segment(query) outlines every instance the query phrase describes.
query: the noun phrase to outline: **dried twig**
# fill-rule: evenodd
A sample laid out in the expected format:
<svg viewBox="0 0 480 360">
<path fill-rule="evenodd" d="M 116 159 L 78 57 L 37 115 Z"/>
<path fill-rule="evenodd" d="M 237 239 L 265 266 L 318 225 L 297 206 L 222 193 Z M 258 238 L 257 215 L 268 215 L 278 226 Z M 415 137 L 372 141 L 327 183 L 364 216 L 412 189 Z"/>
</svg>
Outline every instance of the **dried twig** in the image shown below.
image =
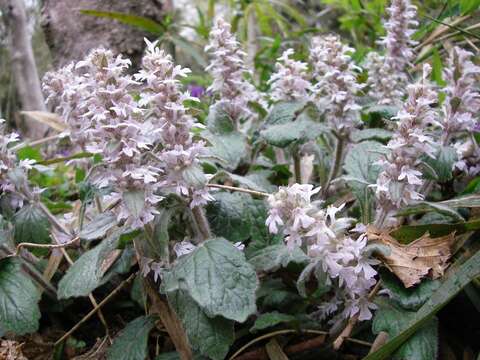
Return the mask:
<svg viewBox="0 0 480 360">
<path fill-rule="evenodd" d="M 267 197 L 271 194 L 267 193 L 253 190 L 237 187 L 225 185 L 217 184 L 207 184 L 207 187 L 213 188 L 217 188 L 222 189 L 234 191 L 246 193 L 263 197 Z"/>
<path fill-rule="evenodd" d="M 16 252 L 8 256 L 15 256 L 15 257 L 19 255 L 20 251 L 23 247 L 38 248 L 44 248 L 49 249 L 62 248 L 67 247 L 73 244 L 79 240 L 79 237 L 76 237 L 71 240 L 65 243 L 59 244 L 41 244 L 25 242 L 19 243 L 16 247 Z"/>
<path fill-rule="evenodd" d="M 352 332 L 354 327 L 358 321 L 358 314 L 355 315 L 349 319 L 345 328 L 335 340 L 333 343 L 333 348 L 336 350 L 340 349 L 340 348 L 345 340 L 350 337 L 350 335 Z M 373 298 L 377 293 L 380 289 L 381 281 L 378 281 L 377 283 L 370 293 L 368 297 L 369 300 L 373 299 Z"/>
<path fill-rule="evenodd" d="M 106 297 L 97 305 L 75 325 L 66 333 L 58 340 L 55 343 L 55 347 L 66 339 L 84 323 L 94 315 L 98 311 L 126 285 L 133 280 L 137 273 L 132 273 L 127 279 L 123 281 Z"/>
</svg>

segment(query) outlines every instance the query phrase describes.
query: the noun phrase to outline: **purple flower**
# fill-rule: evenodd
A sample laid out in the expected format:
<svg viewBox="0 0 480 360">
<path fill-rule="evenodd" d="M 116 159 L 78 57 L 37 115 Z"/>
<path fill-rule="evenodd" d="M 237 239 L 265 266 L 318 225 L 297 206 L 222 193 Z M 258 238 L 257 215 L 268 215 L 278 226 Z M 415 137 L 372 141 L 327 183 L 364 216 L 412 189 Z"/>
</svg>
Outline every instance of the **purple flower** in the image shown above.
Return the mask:
<svg viewBox="0 0 480 360">
<path fill-rule="evenodd" d="M 201 98 L 206 92 L 205 88 L 199 85 L 190 84 L 187 89 L 191 96 L 197 98 Z"/>
</svg>

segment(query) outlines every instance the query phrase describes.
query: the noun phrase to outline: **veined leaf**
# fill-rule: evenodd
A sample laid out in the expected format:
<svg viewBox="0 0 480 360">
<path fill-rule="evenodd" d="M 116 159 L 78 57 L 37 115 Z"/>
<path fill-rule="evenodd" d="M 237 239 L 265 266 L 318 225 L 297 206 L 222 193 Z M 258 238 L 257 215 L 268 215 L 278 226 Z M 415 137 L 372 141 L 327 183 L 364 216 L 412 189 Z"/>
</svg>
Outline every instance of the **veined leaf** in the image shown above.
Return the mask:
<svg viewBox="0 0 480 360">
<path fill-rule="evenodd" d="M 210 317 L 220 316 L 240 322 L 244 321 L 256 311 L 255 294 L 258 284 L 258 280 L 254 269 L 245 259 L 244 254 L 228 241 L 222 238 L 214 238 L 206 241 L 196 248 L 193 252 L 178 259 L 176 265 L 164 275 L 163 289 L 167 294 L 181 290 L 186 292 L 203 310 Z"/>
<path fill-rule="evenodd" d="M 155 318 L 152 316 L 142 316 L 127 324 L 120 334 L 120 335 L 115 338 L 112 345 L 107 352 L 107 360 L 145 360 L 148 354 L 147 350 L 147 346 L 149 334 L 155 325 Z"/>
<path fill-rule="evenodd" d="M 111 229 L 117 225 L 117 219 L 116 215 L 112 212 L 105 212 L 98 215 L 80 231 L 79 236 L 81 239 L 89 241 L 103 238 L 107 233 Z"/>
<path fill-rule="evenodd" d="M 12 332 L 18 335 L 22 335 L 37 331 L 39 324 L 39 320 L 41 316 L 38 304 L 40 297 L 40 293 L 37 288 L 28 276 L 23 273 L 17 260 L 13 258 L 0 259 L 0 328 L 5 331 Z"/>
<path fill-rule="evenodd" d="M 16 243 L 25 242 L 41 243 L 45 244 L 50 242 L 50 222 L 41 209 L 35 205 L 25 205 L 20 211 L 16 213 L 13 219 L 14 226 L 14 235 Z"/>
<path fill-rule="evenodd" d="M 390 359 L 390 356 L 415 333 L 426 324 L 453 298 L 473 279 L 480 276 L 480 251 L 477 251 L 474 255 L 463 264 L 457 268 L 443 281 L 441 286 L 435 291 L 429 299 L 415 314 L 406 326 L 402 326 L 401 330 L 392 338 L 378 350 L 364 358 L 364 360 L 377 360 Z"/>
<path fill-rule="evenodd" d="M 116 20 L 124 24 L 136 27 L 149 32 L 159 35 L 163 34 L 166 30 L 164 25 L 145 17 L 117 12 L 112 12 L 93 10 L 86 9 L 84 10 L 80 10 L 80 13 L 87 15 L 103 18 L 106 18 Z"/>
<path fill-rule="evenodd" d="M 309 259 L 307 255 L 298 247 L 291 249 L 281 243 L 276 245 L 272 245 L 253 253 L 248 261 L 254 266 L 257 272 L 270 272 L 278 270 L 281 267 L 286 267 L 289 263 L 293 262 L 301 264 L 307 263 Z"/>
</svg>

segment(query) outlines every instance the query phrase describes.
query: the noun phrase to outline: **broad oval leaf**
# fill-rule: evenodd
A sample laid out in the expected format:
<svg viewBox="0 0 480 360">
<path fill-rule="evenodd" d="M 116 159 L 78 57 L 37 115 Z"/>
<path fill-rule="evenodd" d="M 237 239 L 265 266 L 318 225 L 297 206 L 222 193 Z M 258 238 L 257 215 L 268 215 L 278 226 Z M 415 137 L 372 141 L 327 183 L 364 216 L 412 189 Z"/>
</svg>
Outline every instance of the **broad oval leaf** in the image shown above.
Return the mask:
<svg viewBox="0 0 480 360">
<path fill-rule="evenodd" d="M 145 360 L 148 356 L 147 347 L 149 334 L 155 325 L 155 318 L 152 316 L 141 316 L 127 324 L 118 337 L 115 338 L 112 345 L 107 352 L 107 360 Z"/>
<path fill-rule="evenodd" d="M 219 315 L 232 320 L 243 322 L 256 311 L 255 294 L 258 284 L 258 280 L 254 268 L 245 259 L 244 254 L 228 241 L 222 238 L 216 238 L 205 241 L 191 253 L 178 259 L 177 264 L 164 276 L 163 289 L 168 293 L 183 290 L 211 317 Z"/>
<path fill-rule="evenodd" d="M 79 236 L 81 239 L 90 241 L 102 238 L 106 235 L 108 231 L 117 225 L 117 219 L 116 215 L 112 212 L 107 212 L 99 214 L 89 223 L 80 231 Z"/>
<path fill-rule="evenodd" d="M 22 272 L 20 265 L 16 259 L 10 258 L 0 260 L 0 328 L 8 332 L 12 332 L 18 335 L 34 332 L 38 330 L 39 320 L 41 316 L 38 304 L 40 297 L 40 293 L 29 277 Z"/>
<path fill-rule="evenodd" d="M 282 267 L 287 267 L 289 263 L 294 262 L 294 263 L 303 264 L 307 263 L 309 260 L 308 256 L 298 247 L 291 249 L 282 244 L 276 244 L 264 248 L 256 252 L 249 258 L 249 262 L 255 267 L 256 271 L 267 272 L 275 271 Z"/>
<path fill-rule="evenodd" d="M 41 209 L 34 205 L 25 205 L 20 211 L 15 214 L 13 220 L 15 227 L 14 237 L 16 242 L 49 243 L 50 241 L 50 222 Z"/>
<path fill-rule="evenodd" d="M 200 351 L 202 355 L 208 356 L 209 359 L 218 360 L 223 360 L 228 352 L 235 339 L 234 332 L 233 321 L 217 316 L 212 318 L 207 316 L 205 313 L 185 291 L 177 291 L 168 295 L 168 300 L 181 320 L 186 332 L 189 341 L 193 348 Z"/>
</svg>

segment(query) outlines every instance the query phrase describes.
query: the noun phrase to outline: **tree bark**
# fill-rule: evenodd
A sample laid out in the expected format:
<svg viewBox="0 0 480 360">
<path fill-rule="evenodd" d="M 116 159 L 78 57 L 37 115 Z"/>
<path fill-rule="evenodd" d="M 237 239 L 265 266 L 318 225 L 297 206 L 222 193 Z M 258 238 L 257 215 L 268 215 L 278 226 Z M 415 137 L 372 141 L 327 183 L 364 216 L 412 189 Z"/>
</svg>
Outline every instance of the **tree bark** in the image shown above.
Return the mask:
<svg viewBox="0 0 480 360">
<path fill-rule="evenodd" d="M 44 99 L 42 94 L 40 82 L 31 44 L 31 37 L 28 32 L 27 19 L 25 8 L 24 0 L 0 0 L 0 5 L 8 34 L 7 38 L 8 42 L 8 48 L 12 67 L 12 71 L 21 105 L 22 110 L 31 111 L 35 110 L 44 111 L 46 110 Z M 46 126 L 40 123 L 31 121 L 26 127 L 26 135 L 32 138 L 41 138 L 47 130 Z"/>
<path fill-rule="evenodd" d="M 47 43 L 50 48 L 55 67 L 63 66 L 72 61 L 77 61 L 85 56 L 90 49 L 102 46 L 111 50 L 118 54 L 122 53 L 129 57 L 132 61 L 134 68 L 140 64 L 142 54 L 145 47 L 143 37 L 154 38 L 156 34 L 151 34 L 133 26 L 122 24 L 115 20 L 81 14 L 79 10 L 95 10 L 109 12 L 117 12 L 150 18 L 155 21 L 161 21 L 163 16 L 168 9 L 162 0 L 137 0 L 133 1 L 103 0 L 43 0 L 41 25 L 44 31 Z"/>
</svg>

